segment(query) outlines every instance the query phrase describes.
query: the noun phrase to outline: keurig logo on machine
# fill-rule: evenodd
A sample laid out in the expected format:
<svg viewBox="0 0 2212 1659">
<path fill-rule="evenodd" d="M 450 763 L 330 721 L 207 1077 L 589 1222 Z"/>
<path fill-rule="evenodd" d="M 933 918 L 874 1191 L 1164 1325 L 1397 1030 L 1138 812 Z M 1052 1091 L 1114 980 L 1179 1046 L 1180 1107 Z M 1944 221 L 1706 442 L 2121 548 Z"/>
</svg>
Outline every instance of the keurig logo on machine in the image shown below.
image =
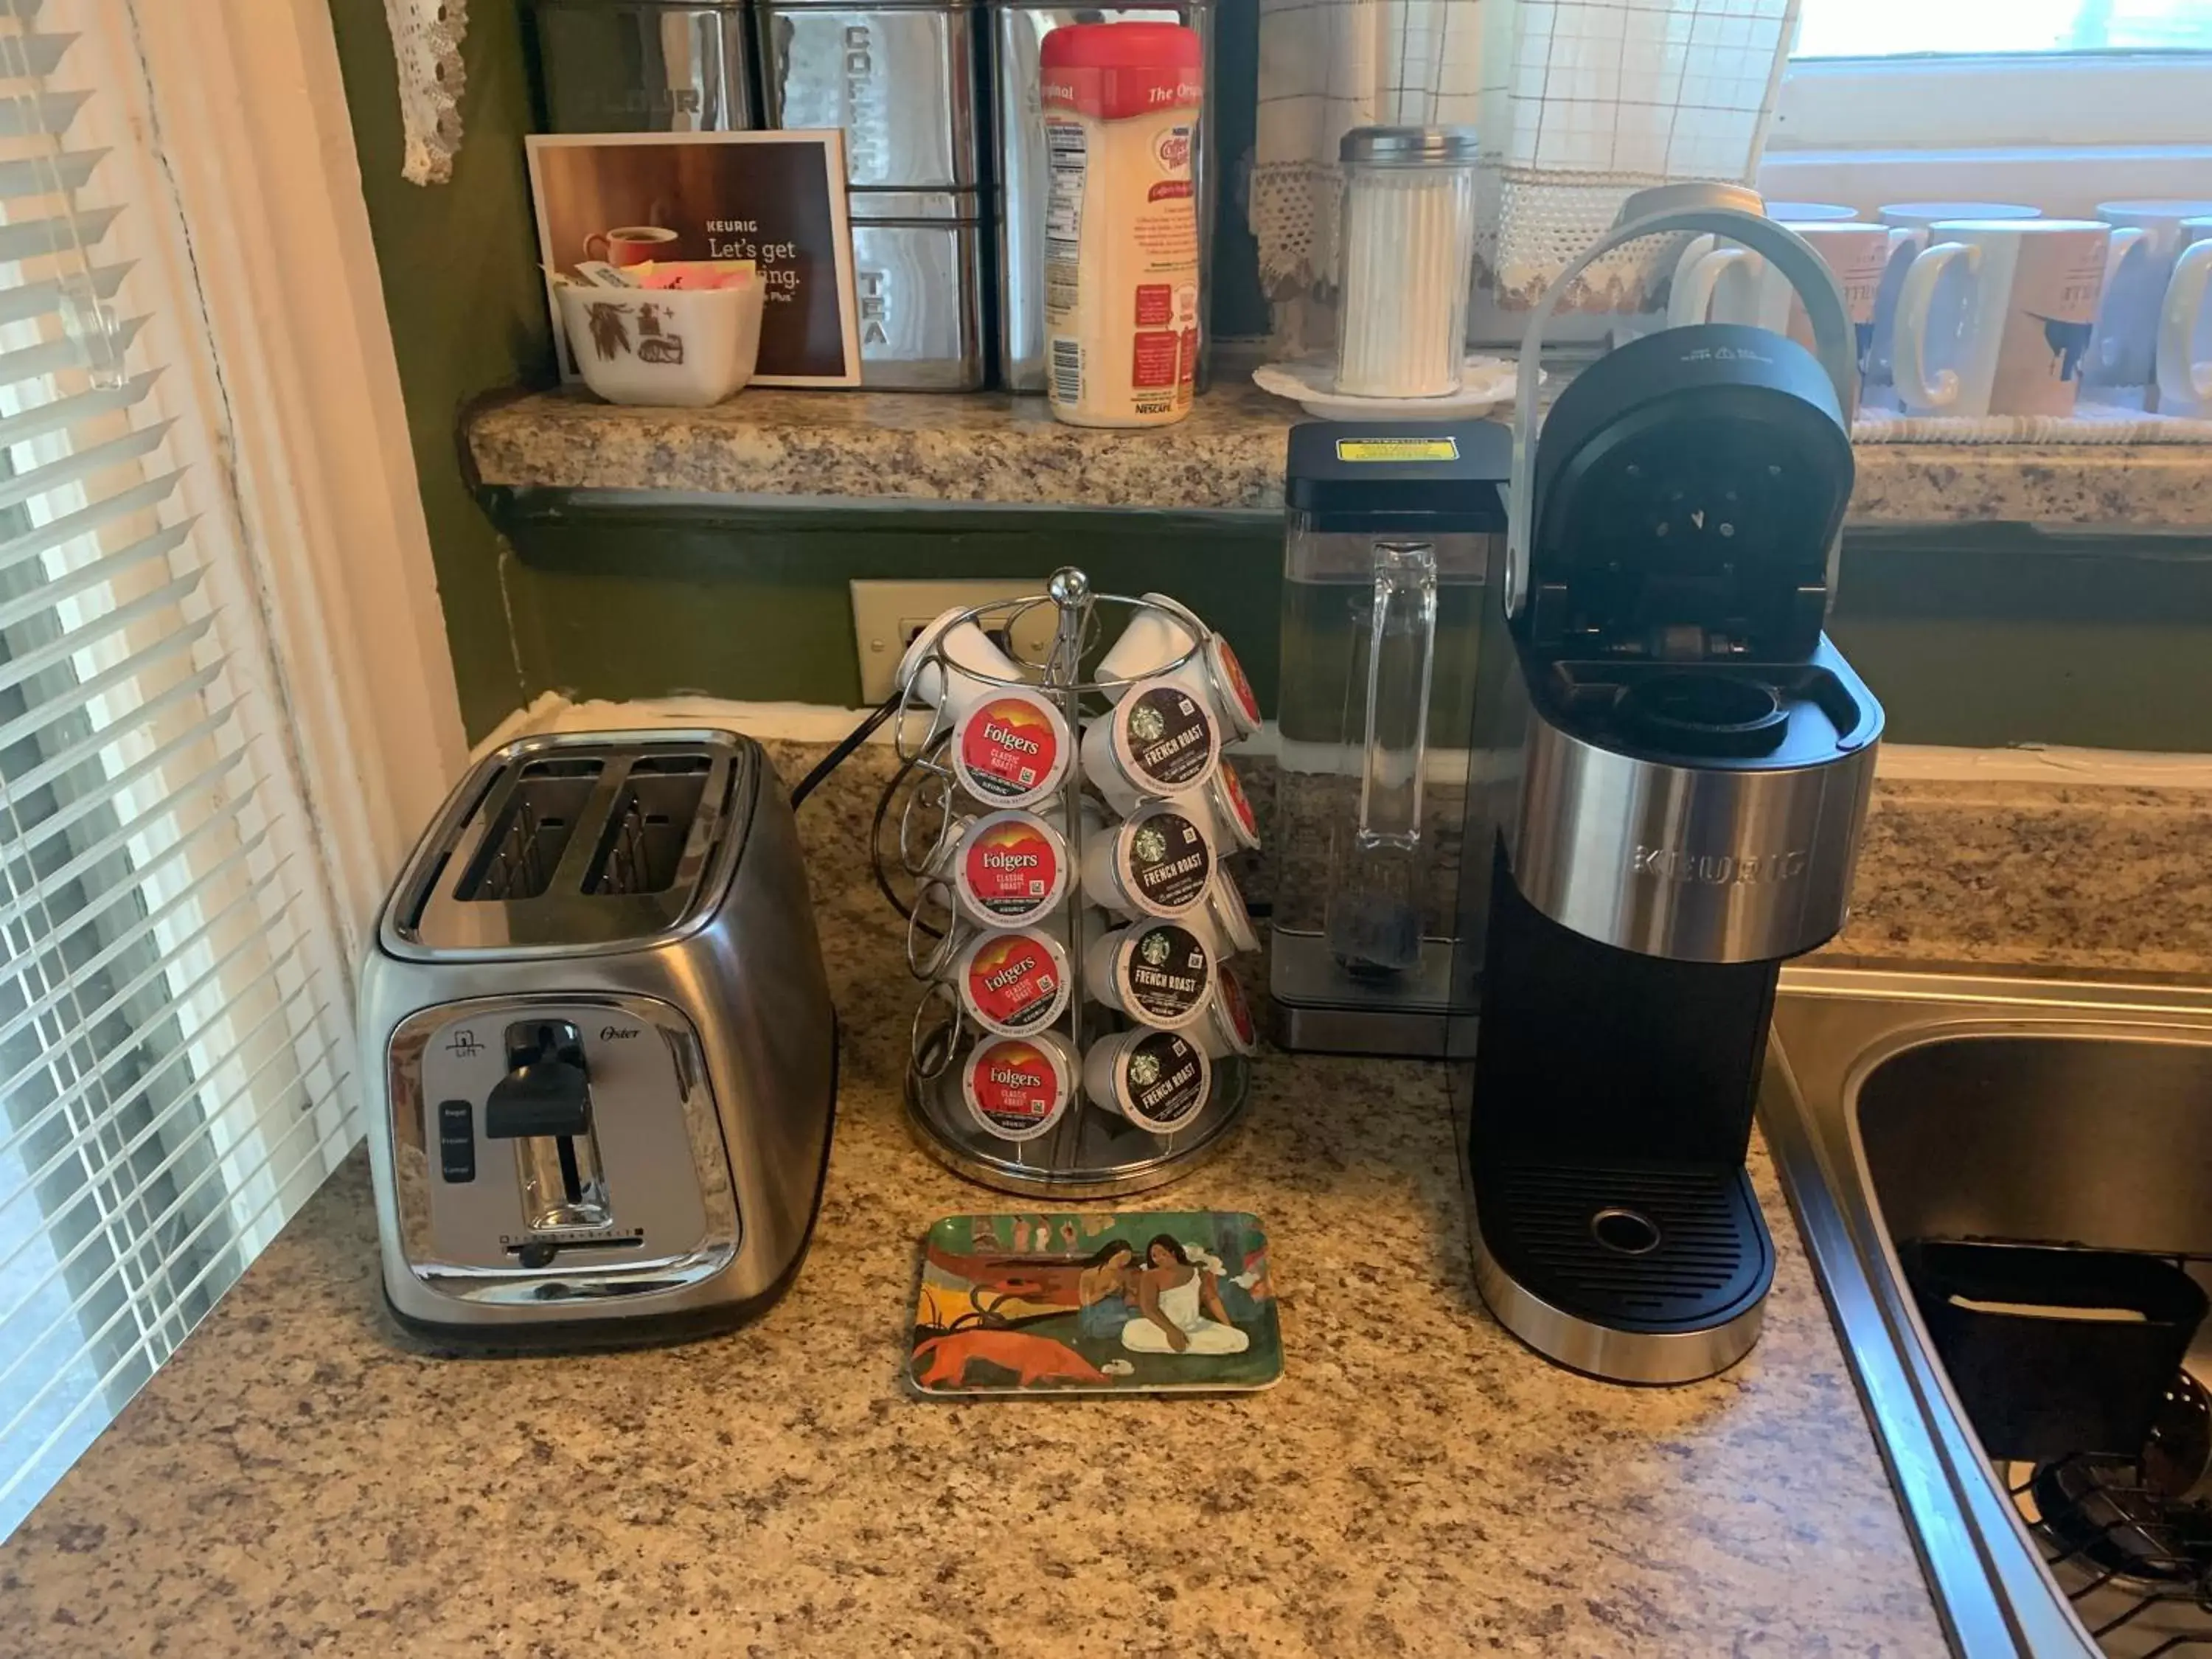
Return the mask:
<svg viewBox="0 0 2212 1659">
<path fill-rule="evenodd" d="M 1796 878 L 1804 872 L 1809 860 L 1809 853 L 1801 848 L 1768 854 L 1695 854 L 1681 848 L 1638 844 L 1633 850 L 1632 872 L 1681 884 L 1720 886 L 1734 884 L 1778 884 Z"/>
</svg>

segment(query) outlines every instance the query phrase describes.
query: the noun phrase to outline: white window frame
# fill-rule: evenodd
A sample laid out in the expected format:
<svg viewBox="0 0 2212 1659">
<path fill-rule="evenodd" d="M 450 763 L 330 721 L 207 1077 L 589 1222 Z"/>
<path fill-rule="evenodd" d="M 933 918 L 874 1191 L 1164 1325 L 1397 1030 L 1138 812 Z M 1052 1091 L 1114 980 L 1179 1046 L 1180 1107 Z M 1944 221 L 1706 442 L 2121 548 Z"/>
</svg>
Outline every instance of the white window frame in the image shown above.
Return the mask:
<svg viewBox="0 0 2212 1659">
<path fill-rule="evenodd" d="M 356 961 L 389 880 L 466 763 L 467 747 L 331 16 L 324 0 L 116 0 L 95 8 L 100 27 L 79 47 L 100 53 L 101 73 L 142 82 L 137 118 L 155 123 L 139 199 L 173 204 L 157 231 L 173 291 L 198 295 L 201 313 L 174 319 L 183 345 L 171 372 L 193 376 L 197 406 L 218 416 L 207 468 L 254 568 L 257 602 L 270 629 L 349 965 Z"/>
<path fill-rule="evenodd" d="M 1864 209 L 1901 198 L 2026 201 L 2057 216 L 2090 215 L 2100 200 L 2149 197 L 2212 198 L 2212 53 L 2077 55 L 2008 54 L 1795 60 L 1790 66 L 1778 100 L 1759 182 L 1764 193 L 1778 199 L 1840 200 Z"/>
</svg>

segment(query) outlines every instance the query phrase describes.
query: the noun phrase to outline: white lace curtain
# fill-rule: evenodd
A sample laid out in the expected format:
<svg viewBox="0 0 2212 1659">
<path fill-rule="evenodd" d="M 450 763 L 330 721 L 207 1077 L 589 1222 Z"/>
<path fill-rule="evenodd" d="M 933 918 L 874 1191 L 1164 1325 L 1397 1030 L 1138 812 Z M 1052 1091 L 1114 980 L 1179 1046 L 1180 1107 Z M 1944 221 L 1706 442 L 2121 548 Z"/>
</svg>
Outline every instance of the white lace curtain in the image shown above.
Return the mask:
<svg viewBox="0 0 2212 1659">
<path fill-rule="evenodd" d="M 1250 200 L 1264 284 L 1296 333 L 1304 303 L 1328 295 L 1335 273 L 1339 141 L 1347 130 L 1368 125 L 1473 125 L 1479 134 L 1477 287 L 1493 305 L 1520 309 L 1610 224 L 1620 203 L 1638 188 L 1686 179 L 1748 182 L 1755 173 L 1796 19 L 1799 0 L 1261 0 L 1259 114 Z M 1568 309 L 1636 309 L 1648 298 L 1634 264 L 1601 266 Z"/>
<path fill-rule="evenodd" d="M 466 0 L 384 0 L 395 53 L 404 144 L 402 175 L 412 183 L 425 185 L 447 182 L 463 137 L 459 101 L 465 82 L 460 49 L 466 30 Z"/>
</svg>

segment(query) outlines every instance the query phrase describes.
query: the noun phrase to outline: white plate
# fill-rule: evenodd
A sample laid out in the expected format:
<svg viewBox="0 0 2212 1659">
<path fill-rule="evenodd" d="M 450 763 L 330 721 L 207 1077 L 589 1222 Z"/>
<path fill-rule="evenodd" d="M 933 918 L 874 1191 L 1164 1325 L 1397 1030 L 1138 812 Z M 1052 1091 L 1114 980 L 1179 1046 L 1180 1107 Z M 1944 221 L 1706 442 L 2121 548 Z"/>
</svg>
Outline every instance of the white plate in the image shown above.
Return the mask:
<svg viewBox="0 0 2212 1659">
<path fill-rule="evenodd" d="M 1516 393 L 1517 362 L 1510 358 L 1476 355 L 1467 359 L 1461 391 L 1443 397 L 1394 398 L 1340 394 L 1334 391 L 1334 368 L 1330 362 L 1309 359 L 1264 365 L 1254 371 L 1252 379 L 1262 390 L 1299 404 L 1307 413 L 1319 417 L 1346 421 L 1391 421 L 1479 418 L 1512 404 Z"/>
</svg>

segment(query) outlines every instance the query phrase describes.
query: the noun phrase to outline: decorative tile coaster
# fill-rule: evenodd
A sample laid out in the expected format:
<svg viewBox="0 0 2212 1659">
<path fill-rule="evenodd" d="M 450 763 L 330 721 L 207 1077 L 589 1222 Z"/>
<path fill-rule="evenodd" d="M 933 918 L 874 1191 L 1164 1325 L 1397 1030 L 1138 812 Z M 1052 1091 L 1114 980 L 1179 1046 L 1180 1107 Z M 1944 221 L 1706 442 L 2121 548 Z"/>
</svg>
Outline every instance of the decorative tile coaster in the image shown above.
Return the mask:
<svg viewBox="0 0 2212 1659">
<path fill-rule="evenodd" d="M 921 1394 L 958 1397 L 1014 1395 L 1256 1391 L 1281 1379 L 1282 1349 L 1264 1230 L 1254 1214 L 1221 1212 L 956 1214 L 938 1221 L 925 1236 L 908 1376 Z"/>
</svg>

